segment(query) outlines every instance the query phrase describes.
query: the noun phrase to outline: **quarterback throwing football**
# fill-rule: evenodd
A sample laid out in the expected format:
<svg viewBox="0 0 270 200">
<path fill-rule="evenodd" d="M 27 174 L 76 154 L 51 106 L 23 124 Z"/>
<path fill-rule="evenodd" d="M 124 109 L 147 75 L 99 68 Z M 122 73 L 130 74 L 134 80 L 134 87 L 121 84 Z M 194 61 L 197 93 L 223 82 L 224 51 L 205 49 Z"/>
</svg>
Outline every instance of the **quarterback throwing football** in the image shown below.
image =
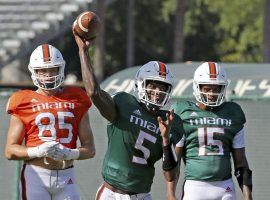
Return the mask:
<svg viewBox="0 0 270 200">
<path fill-rule="evenodd" d="M 106 154 L 103 163 L 102 174 L 104 182 L 97 191 L 96 200 L 105 200 L 109 199 L 114 200 L 120 199 L 139 200 L 151 200 L 151 187 L 155 173 L 154 164 L 163 157 L 163 167 L 165 178 L 171 182 L 175 177 L 175 169 L 177 165 L 177 160 L 174 151 L 171 147 L 171 142 L 176 144 L 182 139 L 182 132 L 178 130 L 173 121 L 178 125 L 181 123 L 180 119 L 174 116 L 173 111 L 169 111 L 161 110 L 168 102 L 172 90 L 173 82 L 173 77 L 168 68 L 164 63 L 156 61 L 149 62 L 141 67 L 138 71 L 135 77 L 135 96 L 124 92 L 120 92 L 112 97 L 105 91 L 100 88 L 92 69 L 89 59 L 88 50 L 89 46 L 88 41 L 82 40 L 75 32 L 74 34 L 79 50 L 83 79 L 86 90 L 93 103 L 98 109 L 102 116 L 108 120 L 107 132 L 108 140 L 108 145 Z M 171 141 L 169 137 L 171 133 Z"/>
</svg>

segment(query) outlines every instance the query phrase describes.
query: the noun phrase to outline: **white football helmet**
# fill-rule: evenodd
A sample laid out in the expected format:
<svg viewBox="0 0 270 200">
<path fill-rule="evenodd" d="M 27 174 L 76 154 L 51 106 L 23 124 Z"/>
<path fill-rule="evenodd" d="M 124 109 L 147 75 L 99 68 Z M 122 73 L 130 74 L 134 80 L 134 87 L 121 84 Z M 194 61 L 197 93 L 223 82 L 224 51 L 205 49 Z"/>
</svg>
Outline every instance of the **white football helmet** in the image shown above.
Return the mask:
<svg viewBox="0 0 270 200">
<path fill-rule="evenodd" d="M 159 110 L 161 108 L 167 104 L 170 98 L 173 85 L 173 77 L 169 70 L 169 68 L 164 63 L 157 61 L 150 61 L 141 67 L 137 72 L 135 78 L 134 92 L 137 99 L 139 101 L 145 104 L 148 109 L 155 111 Z M 148 89 L 146 88 L 148 81 L 151 81 L 161 83 L 165 85 L 167 89 L 168 90 L 163 92 L 163 91 L 152 89 Z M 148 95 L 150 92 L 156 95 L 159 92 L 163 98 L 164 99 L 150 99 Z"/>
<path fill-rule="evenodd" d="M 196 70 L 194 74 L 193 83 L 193 93 L 197 101 L 207 106 L 214 107 L 221 105 L 225 100 L 225 96 L 228 83 L 226 73 L 224 69 L 220 67 L 217 63 L 213 62 L 205 62 L 199 66 Z M 211 100 L 211 102 L 208 98 L 209 93 L 205 93 L 201 91 L 201 86 L 204 85 L 219 85 L 221 86 L 220 91 L 219 93 L 214 93 L 210 94 L 217 97 L 215 101 Z"/>
<path fill-rule="evenodd" d="M 40 88 L 46 90 L 50 90 L 55 89 L 61 85 L 63 83 L 64 79 L 65 60 L 63 58 L 61 53 L 58 49 L 51 45 L 47 44 L 44 44 L 39 46 L 31 53 L 30 60 L 28 67 L 31 73 L 31 77 L 33 81 L 34 85 L 35 85 Z M 56 68 L 54 67 L 59 67 L 58 74 L 59 75 L 43 78 L 39 77 L 37 71 L 39 69 L 43 69 Z"/>
</svg>

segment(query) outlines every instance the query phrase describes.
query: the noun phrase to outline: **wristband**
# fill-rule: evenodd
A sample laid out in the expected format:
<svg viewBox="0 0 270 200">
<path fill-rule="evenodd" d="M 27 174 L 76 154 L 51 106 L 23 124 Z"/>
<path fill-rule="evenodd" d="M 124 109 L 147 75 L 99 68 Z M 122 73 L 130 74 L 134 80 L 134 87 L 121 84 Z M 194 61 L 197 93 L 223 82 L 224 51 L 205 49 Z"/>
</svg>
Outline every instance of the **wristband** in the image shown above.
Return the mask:
<svg viewBox="0 0 270 200">
<path fill-rule="evenodd" d="M 244 185 L 248 186 L 250 189 L 251 192 L 252 190 L 252 171 L 249 169 L 245 167 L 240 167 L 235 170 L 235 175 L 237 179 L 239 186 L 242 187 Z"/>
<path fill-rule="evenodd" d="M 163 157 L 162 159 L 163 163 L 162 167 L 164 171 L 169 171 L 176 167 L 178 163 L 173 146 L 174 145 L 168 144 L 167 146 L 163 146 Z"/>
<path fill-rule="evenodd" d="M 32 159 L 38 157 L 38 153 L 39 155 L 38 151 L 38 147 L 31 147 L 27 148 L 27 153 L 29 158 Z"/>
<path fill-rule="evenodd" d="M 79 158 L 80 154 L 80 153 L 79 149 L 69 149 L 69 154 L 67 156 L 66 160 L 75 160 Z"/>
</svg>

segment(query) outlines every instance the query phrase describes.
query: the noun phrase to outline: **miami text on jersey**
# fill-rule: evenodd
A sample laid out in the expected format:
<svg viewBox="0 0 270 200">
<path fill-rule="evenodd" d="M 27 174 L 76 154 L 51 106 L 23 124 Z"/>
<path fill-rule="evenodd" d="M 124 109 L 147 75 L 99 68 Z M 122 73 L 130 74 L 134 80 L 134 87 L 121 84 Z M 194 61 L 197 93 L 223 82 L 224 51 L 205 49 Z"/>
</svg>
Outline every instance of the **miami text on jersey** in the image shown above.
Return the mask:
<svg viewBox="0 0 270 200">
<path fill-rule="evenodd" d="M 33 112 L 39 111 L 47 109 L 55 109 L 64 108 L 75 109 L 75 104 L 70 102 L 45 102 L 47 103 L 43 103 L 32 105 L 32 108 Z"/>
<path fill-rule="evenodd" d="M 154 124 L 150 122 L 148 122 L 148 121 L 133 115 L 131 115 L 130 118 L 130 122 L 140 126 L 147 129 L 148 130 L 157 134 L 159 133 L 159 127 L 158 127 Z"/>
<path fill-rule="evenodd" d="M 192 119 L 188 120 L 190 121 L 190 125 L 212 125 L 227 126 L 231 126 L 231 119 L 216 118 L 212 117 L 202 117 L 204 118 Z"/>
</svg>

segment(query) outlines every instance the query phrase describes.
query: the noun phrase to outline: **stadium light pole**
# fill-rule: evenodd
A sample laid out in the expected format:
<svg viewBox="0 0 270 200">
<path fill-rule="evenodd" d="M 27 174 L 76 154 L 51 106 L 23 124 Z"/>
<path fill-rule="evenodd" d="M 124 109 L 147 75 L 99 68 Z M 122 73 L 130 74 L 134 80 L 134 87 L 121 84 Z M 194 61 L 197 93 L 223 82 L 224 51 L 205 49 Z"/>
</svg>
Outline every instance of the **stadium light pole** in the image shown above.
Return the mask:
<svg viewBox="0 0 270 200">
<path fill-rule="evenodd" d="M 263 39 L 263 60 L 265 63 L 269 63 L 270 61 L 270 15 L 269 11 L 270 7 L 270 0 L 265 0 L 264 11 L 264 16 Z"/>
</svg>

